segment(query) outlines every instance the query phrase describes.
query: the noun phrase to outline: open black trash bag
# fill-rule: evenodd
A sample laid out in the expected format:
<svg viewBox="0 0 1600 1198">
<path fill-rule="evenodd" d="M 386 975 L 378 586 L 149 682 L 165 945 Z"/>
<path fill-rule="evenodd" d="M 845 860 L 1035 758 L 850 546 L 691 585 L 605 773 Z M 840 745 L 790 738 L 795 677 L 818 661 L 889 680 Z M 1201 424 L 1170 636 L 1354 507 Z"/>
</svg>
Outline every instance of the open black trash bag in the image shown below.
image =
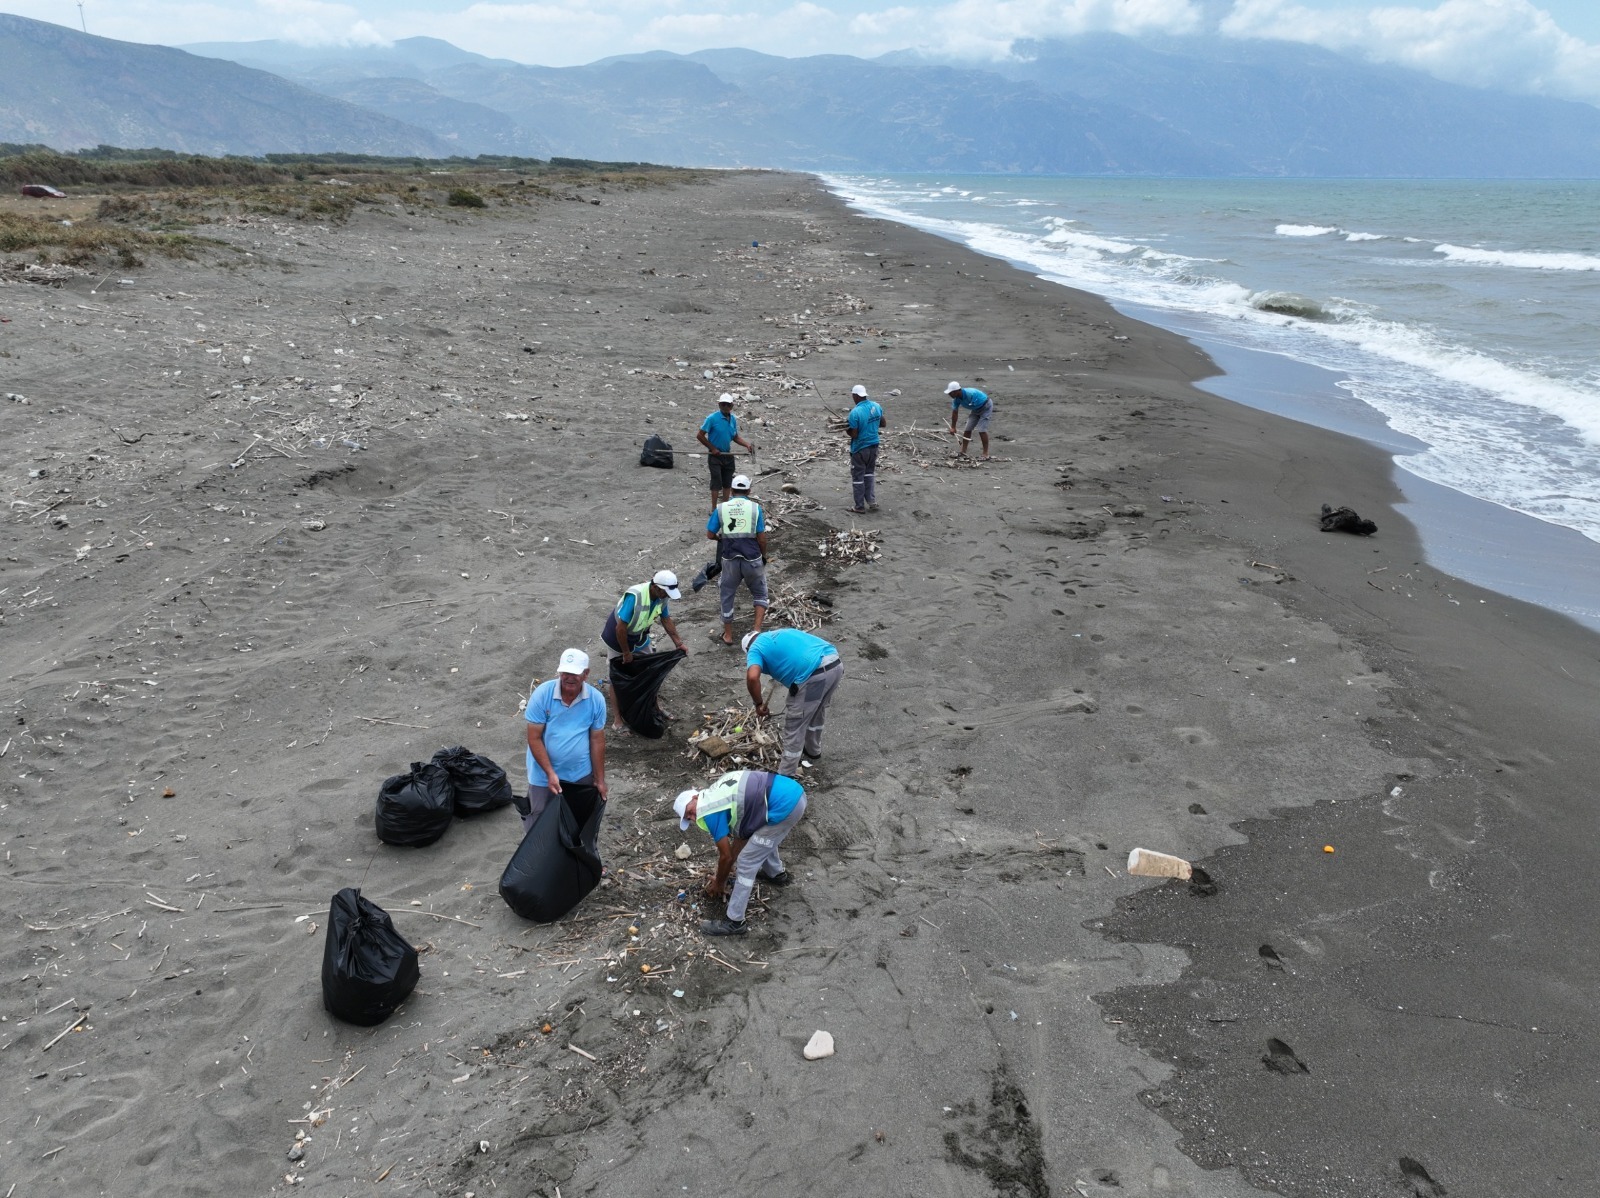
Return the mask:
<svg viewBox="0 0 1600 1198">
<path fill-rule="evenodd" d="M 379 838 L 387 844 L 420 847 L 437 841 L 448 828 L 453 815 L 454 788 L 449 771 L 434 762 L 413 763 L 410 773 L 390 777 L 381 786 L 375 813 L 375 826 Z"/>
<path fill-rule="evenodd" d="M 672 446 L 657 434 L 652 434 L 644 443 L 640 458 L 640 466 L 670 469 L 675 465 Z"/>
<path fill-rule="evenodd" d="M 336 1018 L 368 1027 L 386 1020 L 410 994 L 420 978 L 417 951 L 395 929 L 388 913 L 362 896 L 357 888 L 344 888 L 333 897 L 328 918 L 322 972 L 323 1007 Z"/>
<path fill-rule="evenodd" d="M 624 663 L 619 656 L 610 660 L 610 680 L 618 710 L 623 720 L 634 733 L 650 739 L 661 739 L 670 725 L 659 709 L 657 694 L 667 675 L 687 655 L 682 649 L 664 653 L 635 655 L 631 663 Z"/>
<path fill-rule="evenodd" d="M 472 815 L 494 810 L 513 803 L 513 791 L 505 771 L 489 758 L 471 752 L 462 745 L 439 750 L 432 758 L 434 764 L 442 766 L 450 775 L 454 792 L 453 800 L 455 815 Z"/>
<path fill-rule="evenodd" d="M 547 805 L 522 840 L 500 878 L 499 894 L 517 915 L 538 922 L 552 922 L 566 915 L 599 884 L 603 867 L 596 846 L 603 808 L 596 786 L 563 781 L 560 795 L 552 794 Z"/>
</svg>

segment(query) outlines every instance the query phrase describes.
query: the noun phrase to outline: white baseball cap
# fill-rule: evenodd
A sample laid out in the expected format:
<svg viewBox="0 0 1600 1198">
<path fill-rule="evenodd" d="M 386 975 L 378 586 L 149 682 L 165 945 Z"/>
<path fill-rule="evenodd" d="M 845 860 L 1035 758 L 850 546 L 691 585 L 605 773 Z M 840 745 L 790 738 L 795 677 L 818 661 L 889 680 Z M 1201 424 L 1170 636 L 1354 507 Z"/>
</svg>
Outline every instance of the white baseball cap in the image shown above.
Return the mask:
<svg viewBox="0 0 1600 1198">
<path fill-rule="evenodd" d="M 674 809 L 680 820 L 680 830 L 687 831 L 692 823 L 686 814 L 688 803 L 698 797 L 699 792 L 690 788 L 679 793 L 674 800 Z"/>
<path fill-rule="evenodd" d="M 947 385 L 945 389 L 945 394 L 952 394 L 962 389 L 960 382 L 952 380 Z"/>
<path fill-rule="evenodd" d="M 741 650 L 747 653 L 752 643 L 760 633 L 759 631 L 753 631 L 746 634 L 741 641 Z"/>
<path fill-rule="evenodd" d="M 725 404 L 732 405 L 735 401 L 735 397 L 730 393 L 722 393 L 717 401 L 719 405 Z"/>
<path fill-rule="evenodd" d="M 730 484 L 731 491 L 750 491 L 752 484 L 751 480 L 748 475 L 739 474 L 733 477 Z"/>
<path fill-rule="evenodd" d="M 678 580 L 676 574 L 669 570 L 660 570 L 653 576 L 652 581 L 655 585 L 663 588 L 671 599 L 681 599 L 681 592 L 678 588 Z"/>
<path fill-rule="evenodd" d="M 864 385 L 857 384 L 851 388 L 851 396 L 859 398 L 868 398 L 868 392 Z"/>
<path fill-rule="evenodd" d="M 581 675 L 590 668 L 590 659 L 587 653 L 577 648 L 568 648 L 561 653 L 557 673 L 576 674 Z"/>
</svg>

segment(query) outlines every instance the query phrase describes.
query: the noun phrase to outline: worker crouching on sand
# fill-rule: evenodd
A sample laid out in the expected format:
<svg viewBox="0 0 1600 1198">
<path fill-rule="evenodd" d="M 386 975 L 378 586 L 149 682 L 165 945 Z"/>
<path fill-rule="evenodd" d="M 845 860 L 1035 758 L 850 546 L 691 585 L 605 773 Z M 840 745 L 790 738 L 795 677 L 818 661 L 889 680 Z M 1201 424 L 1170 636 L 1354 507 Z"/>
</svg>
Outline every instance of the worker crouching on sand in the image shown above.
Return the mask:
<svg viewBox="0 0 1600 1198">
<path fill-rule="evenodd" d="M 957 380 L 947 383 L 946 392 L 951 400 L 949 432 L 959 440 L 958 457 L 965 457 L 974 432 L 979 435 L 983 461 L 990 460 L 989 430 L 995 406 L 993 400 L 985 393 L 974 388 L 964 388 Z M 968 410 L 968 418 L 964 430 L 958 435 L 956 427 L 958 413 L 964 408 Z"/>
<path fill-rule="evenodd" d="M 779 771 L 790 776 L 820 757 L 826 710 L 844 673 L 838 649 L 821 638 L 794 628 L 748 633 L 741 643 L 747 657 L 747 687 L 759 717 L 771 714 L 761 695 L 760 675 L 764 672 L 789 689 L 789 696 L 781 738 L 782 752 Z"/>
<path fill-rule="evenodd" d="M 605 777 L 605 741 L 606 703 L 598 691 L 587 683 L 590 665 L 588 654 L 571 647 L 561 654 L 556 677 L 535 687 L 525 708 L 527 752 L 526 765 L 528 784 L 526 802 L 517 804 L 525 832 L 530 829 L 553 795 L 561 794 L 563 781 L 596 786 L 603 803 L 607 792 Z"/>
<path fill-rule="evenodd" d="M 731 481 L 732 498 L 715 507 L 707 523 L 707 538 L 719 542 L 718 559 L 722 567 L 719 578 L 719 589 L 723 627 L 721 642 L 730 647 L 734 644 L 733 621 L 735 600 L 741 581 L 749 588 L 754 608 L 754 630 L 761 631 L 769 604 L 766 574 L 767 536 L 764 509 L 750 495 L 752 483 L 748 476 L 739 473 Z"/>
<path fill-rule="evenodd" d="M 688 652 L 671 617 L 668 601 L 681 598 L 677 576 L 670 570 L 656 571 L 651 581 L 631 587 L 622 595 L 602 630 L 601 638 L 607 647 L 609 662 L 631 663 L 635 654 L 648 653 L 650 645 L 650 629 L 659 621 L 678 650 Z M 627 732 L 619 711 L 615 713 L 614 729 L 620 733 Z M 663 709 L 663 714 L 669 719 L 675 718 Z"/>
<path fill-rule="evenodd" d="M 710 835 L 718 850 L 717 866 L 705 895 L 713 900 L 728 895 L 725 917 L 703 920 L 701 930 L 709 936 L 742 935 L 747 931 L 746 912 L 757 877 L 776 887 L 787 886 L 792 879 L 781 858 L 780 845 L 802 817 L 808 804 L 803 788 L 796 780 L 766 771 L 742 770 L 725 773 L 707 788 L 682 791 L 673 802 L 683 832 L 695 824 Z"/>
</svg>

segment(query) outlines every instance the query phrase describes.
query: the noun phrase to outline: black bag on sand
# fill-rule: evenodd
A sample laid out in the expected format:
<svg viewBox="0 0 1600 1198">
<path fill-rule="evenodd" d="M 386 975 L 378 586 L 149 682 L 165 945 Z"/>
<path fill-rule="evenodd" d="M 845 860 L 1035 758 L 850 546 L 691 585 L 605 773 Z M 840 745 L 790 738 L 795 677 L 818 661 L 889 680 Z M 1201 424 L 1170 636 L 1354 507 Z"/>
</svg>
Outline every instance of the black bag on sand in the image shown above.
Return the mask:
<svg viewBox="0 0 1600 1198">
<path fill-rule="evenodd" d="M 1349 533 L 1354 535 L 1369 536 L 1377 531 L 1377 525 L 1369 519 L 1363 519 L 1352 509 L 1342 506 L 1336 509 L 1327 504 L 1322 504 L 1320 516 L 1320 527 L 1322 531 L 1333 531 Z"/>
<path fill-rule="evenodd" d="M 671 469 L 675 466 L 672 446 L 657 434 L 652 434 L 644 443 L 640 458 L 640 466 Z"/>
<path fill-rule="evenodd" d="M 526 919 L 545 924 L 565 916 L 599 884 L 603 868 L 596 846 L 603 808 L 596 786 L 563 781 L 561 795 L 551 795 L 548 804 L 522 840 L 502 874 L 498 892 L 515 913 Z"/>
<path fill-rule="evenodd" d="M 670 725 L 659 709 L 657 695 L 667 675 L 687 655 L 681 649 L 669 652 L 634 656 L 632 663 L 624 663 L 619 657 L 610 660 L 610 678 L 619 714 L 630 729 L 637 734 L 650 739 L 661 739 Z"/>
<path fill-rule="evenodd" d="M 322 972 L 323 1008 L 342 1021 L 372 1027 L 388 1018 L 410 994 L 420 978 L 417 951 L 394 928 L 390 917 L 382 908 L 363 898 L 357 888 L 344 888 L 333 897 L 328 918 Z"/>
<path fill-rule="evenodd" d="M 437 841 L 448 828 L 453 814 L 454 788 L 450 774 L 441 764 L 413 763 L 410 773 L 390 777 L 382 784 L 376 805 L 375 824 L 377 834 L 383 842 L 394 845 L 420 847 Z"/>
<path fill-rule="evenodd" d="M 454 746 L 437 751 L 432 758 L 433 763 L 443 767 L 449 774 L 453 787 L 453 802 L 455 815 L 471 815 L 491 811 L 512 803 L 514 798 L 512 788 L 504 770 L 489 758 L 471 752 L 462 746 Z"/>
</svg>

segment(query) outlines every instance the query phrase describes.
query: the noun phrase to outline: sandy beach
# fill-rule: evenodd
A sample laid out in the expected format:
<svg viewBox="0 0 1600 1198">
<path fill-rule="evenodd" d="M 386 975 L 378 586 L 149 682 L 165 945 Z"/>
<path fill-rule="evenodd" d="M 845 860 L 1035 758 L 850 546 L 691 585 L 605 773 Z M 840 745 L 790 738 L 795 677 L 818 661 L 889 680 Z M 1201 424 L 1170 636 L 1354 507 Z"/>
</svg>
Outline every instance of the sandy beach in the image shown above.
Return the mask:
<svg viewBox="0 0 1600 1198">
<path fill-rule="evenodd" d="M 335 227 L 263 215 L 203 229 L 232 248 L 36 284 L 1 274 L 0 405 L 8 515 L 0 574 L 0 835 L 10 927 L 0 949 L 4 1183 L 27 1195 L 264 1192 L 597 1195 L 739 1192 L 899 1195 L 1592 1195 L 1598 1182 L 1591 800 L 1600 642 L 1568 619 L 1456 581 L 1425 562 L 1382 453 L 1360 442 L 1229 403 L 1190 385 L 1215 369 L 1191 344 L 932 236 L 851 214 L 810 177 L 751 172 L 656 188 L 582 187 L 537 203 L 431 215 L 373 204 Z M 381 845 L 371 818 L 379 782 L 451 744 L 491 756 L 522 786 L 523 701 L 568 644 L 602 655 L 598 631 L 621 590 L 666 567 L 687 578 L 705 561 L 706 476 L 693 433 L 722 390 L 738 393 L 788 619 L 817 619 L 847 666 L 802 821 L 785 850 L 799 885 L 758 895 L 749 937 L 713 943 L 695 932 L 710 843 L 677 830 L 671 795 L 719 772 L 686 738 L 746 706 L 741 656 L 722 648 L 714 587 L 673 605 L 690 653 L 663 690 L 680 722 L 664 741 L 612 741 L 603 887 L 557 925 L 523 923 L 495 892 L 522 829 L 510 809 L 463 821 L 423 850 Z M 420 987 L 387 1024 L 357 1029 L 324 1014 L 318 981 L 329 898 L 356 885 L 423 951 Z M 828 425 L 858 382 L 889 414 L 876 513 L 852 516 L 845 440 Z M 995 395 L 994 463 L 952 463 L 943 386 L 952 378 Z M 1212 897 L 1124 873 L 1136 844 L 1201 861 L 1219 885 Z M 1371 540 L 1318 532 L 1320 504 L 1350 505 L 1380 525 Z M 679 451 L 672 472 L 637 466 L 651 432 Z M 854 527 L 878 552 L 858 562 L 828 550 Z M 818 1028 L 833 1033 L 837 1055 L 808 1063 L 800 1049 Z"/>
</svg>

